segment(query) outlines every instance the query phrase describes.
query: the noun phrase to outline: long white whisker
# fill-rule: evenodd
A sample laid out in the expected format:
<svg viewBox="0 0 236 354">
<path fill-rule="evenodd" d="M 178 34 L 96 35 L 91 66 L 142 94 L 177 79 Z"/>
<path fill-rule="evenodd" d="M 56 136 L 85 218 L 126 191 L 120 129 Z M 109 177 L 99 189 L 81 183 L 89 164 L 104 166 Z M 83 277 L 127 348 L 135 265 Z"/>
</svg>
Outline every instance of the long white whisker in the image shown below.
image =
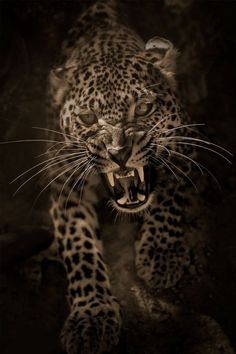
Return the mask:
<svg viewBox="0 0 236 354">
<path fill-rule="evenodd" d="M 143 88 L 146 89 L 152 87 L 158 86 L 162 85 L 159 83 L 155 83 L 157 84 L 153 84 L 145 87 Z"/>
<path fill-rule="evenodd" d="M 198 189 L 196 185 L 192 180 L 185 172 L 170 161 L 168 161 L 169 163 L 184 175 L 189 181 L 193 186 L 198 193 L 199 193 Z"/>
<path fill-rule="evenodd" d="M 220 190 L 222 190 L 221 186 L 218 180 L 208 168 L 207 168 L 199 162 L 196 161 L 191 158 L 190 157 L 183 154 L 170 149 L 168 149 L 169 153 L 173 154 L 181 158 L 181 157 L 190 161 L 198 168 L 202 175 L 204 175 L 203 169 L 204 170 L 210 175 L 217 185 Z M 161 146 L 163 145 L 155 144 L 153 145 Z"/>
<path fill-rule="evenodd" d="M 85 175 L 86 172 L 88 168 L 87 166 L 83 172 L 76 180 L 71 189 L 67 197 L 67 199 L 65 205 L 65 209 L 66 209 L 70 196 L 78 182 L 82 180 L 82 179 Z M 89 161 L 86 163 L 88 164 L 91 162 Z M 94 158 L 91 159 L 91 160 L 92 161 Z M 79 186 L 78 187 L 79 189 Z"/>
<path fill-rule="evenodd" d="M 162 162 L 172 173 L 175 177 L 178 182 L 179 182 L 179 178 L 178 177 L 172 169 L 167 163 L 168 162 L 164 160 L 160 157 L 156 158 L 158 157 L 152 157 L 152 159 L 156 160 L 158 162 Z"/>
<path fill-rule="evenodd" d="M 38 155 L 37 156 L 38 158 L 43 156 L 47 154 L 50 154 L 51 152 L 58 151 L 57 149 L 53 150 L 52 149 L 56 147 L 58 144 L 59 143 L 55 143 L 55 144 L 49 147 L 45 152 Z M 68 147 L 68 143 L 66 144 L 64 145 L 66 146 L 62 146 L 59 150 L 59 151 L 63 150 L 67 145 Z"/>
<path fill-rule="evenodd" d="M 54 149 L 55 147 L 59 144 L 55 144 L 50 147 L 43 153 L 37 156 L 39 157 L 43 156 L 43 155 L 52 153 L 56 152 L 55 156 L 56 155 L 57 155 L 62 151 L 78 151 L 82 152 L 87 151 L 86 147 L 85 146 L 81 146 L 75 147 L 73 149 L 73 142 L 71 145 L 69 142 L 65 142 L 64 147 L 63 145 L 60 149 Z M 52 150 L 53 148 L 54 150 Z"/>
<path fill-rule="evenodd" d="M 198 165 L 200 164 L 188 156 L 181 153 L 180 153 L 168 148 L 166 148 L 168 151 L 170 156 L 170 154 L 172 154 L 182 157 L 190 161 L 198 168 L 202 175 L 204 174 L 200 166 Z M 154 145 L 161 146 L 163 145 L 156 144 Z"/>
<path fill-rule="evenodd" d="M 83 162 L 79 164 L 78 168 L 75 169 L 66 180 L 63 185 L 58 198 L 58 201 L 60 201 L 61 196 L 64 189 L 66 185 L 76 172 L 78 172 L 85 164 L 86 166 L 87 160 L 88 159 L 84 159 L 79 162 Z"/>
<path fill-rule="evenodd" d="M 159 121 L 148 131 L 148 136 L 155 128 L 156 130 L 156 127 L 162 123 L 164 121 L 170 117 L 174 115 L 172 114 L 168 114 L 170 115 L 165 116 Z"/>
<path fill-rule="evenodd" d="M 208 169 L 200 163 L 198 161 L 198 163 L 201 167 L 201 168 L 207 172 L 213 179 L 217 185 L 220 191 L 222 190 L 222 188 L 218 180 L 209 169 Z"/>
<path fill-rule="evenodd" d="M 60 152 L 64 150 L 66 152 L 70 151 L 73 152 L 73 151 L 76 152 L 76 151 L 82 154 L 87 155 L 87 149 L 85 148 L 86 149 L 82 149 L 79 147 L 80 148 L 68 149 L 64 147 L 64 149 L 60 149 L 57 151 L 58 150 L 54 150 L 51 152 L 56 152 L 55 156 L 57 156 Z"/>
<path fill-rule="evenodd" d="M 157 139 L 160 141 L 164 141 L 176 139 L 183 139 L 191 141 L 195 141 L 203 143 L 207 145 L 215 146 L 216 147 L 224 151 L 231 156 L 233 156 L 233 154 L 231 152 L 224 148 L 214 143 L 204 140 L 197 138 L 188 137 L 182 136 L 174 136 L 170 137 L 161 138 Z"/>
<path fill-rule="evenodd" d="M 169 132 L 185 128 L 199 126 L 203 126 L 206 124 L 202 123 L 197 123 L 193 124 L 187 124 L 172 128 L 161 132 L 163 134 L 169 133 Z"/>
<path fill-rule="evenodd" d="M 69 134 L 63 133 L 62 132 L 51 129 L 46 128 L 42 127 L 38 127 L 34 126 L 34 127 L 31 128 L 33 129 L 42 130 L 48 132 L 52 132 L 60 135 L 69 137 L 76 141 L 77 141 L 77 138 L 74 136 Z M 82 139 L 81 141 L 83 141 Z"/>
<path fill-rule="evenodd" d="M 86 175 L 83 176 L 82 183 L 83 184 L 79 185 L 80 191 L 79 204 L 81 203 L 82 195 L 84 187 L 85 182 L 87 178 L 91 172 L 95 164 L 93 163 L 91 163 L 90 166 L 88 166 Z"/>
<path fill-rule="evenodd" d="M 66 159 L 55 162 L 44 167 L 39 171 L 22 183 L 14 193 L 13 196 L 15 196 L 19 190 L 31 180 L 38 175 L 48 169 L 58 164 L 59 163 L 65 162 L 66 160 L 68 163 L 68 159 L 70 159 L 71 158 L 67 158 Z M 77 158 L 75 157 L 77 156 L 72 156 L 74 157 L 70 157 L 74 159 Z"/>
<path fill-rule="evenodd" d="M 24 139 L 20 140 L 4 141 L 0 141 L 1 146 L 2 145 L 14 143 L 20 143 L 37 142 L 41 142 L 52 143 L 65 144 L 65 141 L 59 141 L 43 139 L 25 139 L 23 140 Z"/>
<path fill-rule="evenodd" d="M 11 184 L 13 183 L 26 174 L 31 171 L 35 169 L 36 168 L 53 161 L 59 163 L 60 163 L 62 158 L 64 162 L 65 157 L 67 159 L 76 155 L 81 156 L 81 154 L 74 153 L 72 154 L 67 154 L 60 156 L 50 158 L 43 161 L 35 165 L 22 173 L 12 180 L 10 183 Z"/>
<path fill-rule="evenodd" d="M 201 148 L 212 152 L 221 157 L 225 160 L 230 164 L 232 164 L 232 162 L 227 158 L 223 155 L 215 150 L 209 148 L 198 144 L 191 143 L 185 142 L 180 142 L 177 141 L 173 142 L 174 144 L 185 145 L 193 146 Z"/>
<path fill-rule="evenodd" d="M 46 189 L 56 180 L 64 174 L 68 172 L 72 169 L 77 165 L 77 161 L 76 163 L 70 162 L 74 165 L 71 166 L 65 170 L 64 170 L 58 175 L 51 180 L 40 192 L 36 198 L 32 206 L 32 208 L 34 207 L 37 202 L 39 198 Z"/>
<path fill-rule="evenodd" d="M 176 155 L 179 157 L 181 157 L 191 161 L 191 162 L 195 164 L 201 173 L 203 175 L 204 175 L 203 170 L 205 170 L 213 179 L 216 183 L 219 189 L 222 190 L 222 189 L 218 180 L 213 174 L 212 172 L 199 162 L 198 162 L 183 154 L 169 149 L 171 153 L 175 154 Z"/>
<path fill-rule="evenodd" d="M 89 162 L 88 160 L 87 166 L 86 166 L 84 171 L 83 172 L 80 176 L 79 181 L 80 179 L 80 182 L 78 186 L 78 188 L 80 188 L 82 184 L 84 177 L 85 177 L 86 179 L 87 175 L 86 177 L 85 176 L 87 172 L 90 168 L 90 165 L 92 165 L 92 162 L 95 158 L 96 157 L 92 158 Z"/>
<path fill-rule="evenodd" d="M 150 147 L 149 150 L 152 151 L 152 147 L 155 146 L 159 147 L 165 150 L 168 154 L 170 157 L 170 151 L 166 146 L 152 142 Z"/>
</svg>

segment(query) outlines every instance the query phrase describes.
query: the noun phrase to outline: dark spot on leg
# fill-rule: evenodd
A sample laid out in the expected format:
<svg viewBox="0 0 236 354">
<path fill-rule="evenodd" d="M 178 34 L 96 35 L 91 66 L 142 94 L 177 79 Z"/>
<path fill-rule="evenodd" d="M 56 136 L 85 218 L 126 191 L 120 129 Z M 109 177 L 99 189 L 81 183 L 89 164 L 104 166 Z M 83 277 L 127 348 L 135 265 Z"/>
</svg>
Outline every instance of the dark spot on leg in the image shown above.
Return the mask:
<svg viewBox="0 0 236 354">
<path fill-rule="evenodd" d="M 96 279 L 99 281 L 105 281 L 106 279 L 98 269 L 96 271 Z"/>
<path fill-rule="evenodd" d="M 72 258 L 72 262 L 77 265 L 78 263 L 79 265 L 80 258 L 78 253 L 74 254 L 73 254 Z"/>
<path fill-rule="evenodd" d="M 93 292 L 93 287 L 89 284 L 85 286 L 84 289 L 84 295 L 87 296 L 89 295 L 89 293 Z"/>
<path fill-rule="evenodd" d="M 93 271 L 84 264 L 83 264 L 81 268 L 83 270 L 85 278 L 86 277 L 87 278 L 91 278 L 92 276 Z"/>
<path fill-rule="evenodd" d="M 87 249 L 91 249 L 92 247 L 92 243 L 88 241 L 85 241 L 84 243 L 84 247 Z"/>
</svg>

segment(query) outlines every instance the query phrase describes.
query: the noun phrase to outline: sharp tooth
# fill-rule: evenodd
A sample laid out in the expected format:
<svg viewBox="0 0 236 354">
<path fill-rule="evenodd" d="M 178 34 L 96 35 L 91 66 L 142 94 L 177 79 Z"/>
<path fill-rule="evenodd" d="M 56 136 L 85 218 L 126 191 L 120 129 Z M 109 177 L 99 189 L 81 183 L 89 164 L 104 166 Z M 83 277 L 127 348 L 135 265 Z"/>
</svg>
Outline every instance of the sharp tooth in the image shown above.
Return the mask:
<svg viewBox="0 0 236 354">
<path fill-rule="evenodd" d="M 142 183 L 143 181 L 144 183 L 144 171 L 143 167 L 138 167 L 137 170 L 139 177 Z"/>
<path fill-rule="evenodd" d="M 138 197 L 139 201 L 144 201 L 145 199 L 145 195 L 138 193 Z"/>
<path fill-rule="evenodd" d="M 133 169 L 130 173 L 131 176 L 134 176 L 135 174 L 134 170 Z"/>
<path fill-rule="evenodd" d="M 127 199 L 127 198 L 128 197 L 124 196 L 118 200 L 117 201 L 118 203 L 122 205 L 126 203 Z"/>
<path fill-rule="evenodd" d="M 108 172 L 107 175 L 109 182 L 110 183 L 113 188 L 115 184 L 114 181 L 114 177 L 113 172 Z"/>
</svg>

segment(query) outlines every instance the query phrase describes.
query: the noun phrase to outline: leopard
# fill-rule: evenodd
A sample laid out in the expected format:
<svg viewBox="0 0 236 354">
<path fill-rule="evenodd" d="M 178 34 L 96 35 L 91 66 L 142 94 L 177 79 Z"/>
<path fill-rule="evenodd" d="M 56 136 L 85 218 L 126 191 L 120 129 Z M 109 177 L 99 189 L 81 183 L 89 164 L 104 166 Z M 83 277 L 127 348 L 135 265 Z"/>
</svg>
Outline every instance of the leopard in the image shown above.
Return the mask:
<svg viewBox="0 0 236 354">
<path fill-rule="evenodd" d="M 108 268 L 103 253 L 103 242 L 100 230 L 99 211 L 103 212 L 106 205 L 118 214 L 133 216 L 139 220 L 140 228 L 134 243 L 136 273 L 140 280 L 150 289 L 171 289 L 178 283 L 190 265 L 191 253 L 186 232 L 182 222 L 186 205 L 186 190 L 190 185 L 193 168 L 202 169 L 195 163 L 197 134 L 192 123 L 179 98 L 175 76 L 178 51 L 168 39 L 156 36 L 146 42 L 132 29 L 123 23 L 117 9 L 117 2 L 112 0 L 99 0 L 87 8 L 75 22 L 62 46 L 60 58 L 50 72 L 48 82 L 49 111 L 48 120 L 48 131 L 54 143 L 50 148 L 51 204 L 50 213 L 54 228 L 55 242 L 58 254 L 65 267 L 68 281 L 68 301 L 70 305 L 70 312 L 61 333 L 62 346 L 68 354 L 109 352 L 118 344 L 122 325 L 121 307 L 117 298 L 112 294 Z"/>
</svg>

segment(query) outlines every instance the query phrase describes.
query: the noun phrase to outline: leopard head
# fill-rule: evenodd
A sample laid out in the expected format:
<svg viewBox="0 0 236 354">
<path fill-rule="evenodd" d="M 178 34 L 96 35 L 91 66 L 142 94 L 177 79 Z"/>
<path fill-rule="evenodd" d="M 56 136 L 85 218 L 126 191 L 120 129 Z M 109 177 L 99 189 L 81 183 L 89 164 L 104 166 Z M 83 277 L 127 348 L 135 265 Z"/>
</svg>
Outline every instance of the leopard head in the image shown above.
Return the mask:
<svg viewBox="0 0 236 354">
<path fill-rule="evenodd" d="M 162 132 L 169 130 L 179 125 L 181 121 L 181 110 L 175 95 L 175 85 L 174 76 L 176 51 L 170 41 L 156 37 L 148 41 L 144 49 L 136 52 L 122 51 L 104 55 L 97 53 L 95 61 L 81 66 L 73 65 L 67 68 L 60 68 L 51 73 L 51 86 L 54 90 L 53 96 L 55 105 L 60 109 L 60 125 L 66 140 L 83 142 L 83 147 L 86 151 L 88 161 L 92 162 L 94 169 L 103 176 L 109 189 L 114 206 L 120 211 L 128 213 L 135 213 L 146 209 L 152 201 L 156 184 L 156 166 L 158 159 L 166 153 L 166 147 L 158 141 Z"/>
</svg>

